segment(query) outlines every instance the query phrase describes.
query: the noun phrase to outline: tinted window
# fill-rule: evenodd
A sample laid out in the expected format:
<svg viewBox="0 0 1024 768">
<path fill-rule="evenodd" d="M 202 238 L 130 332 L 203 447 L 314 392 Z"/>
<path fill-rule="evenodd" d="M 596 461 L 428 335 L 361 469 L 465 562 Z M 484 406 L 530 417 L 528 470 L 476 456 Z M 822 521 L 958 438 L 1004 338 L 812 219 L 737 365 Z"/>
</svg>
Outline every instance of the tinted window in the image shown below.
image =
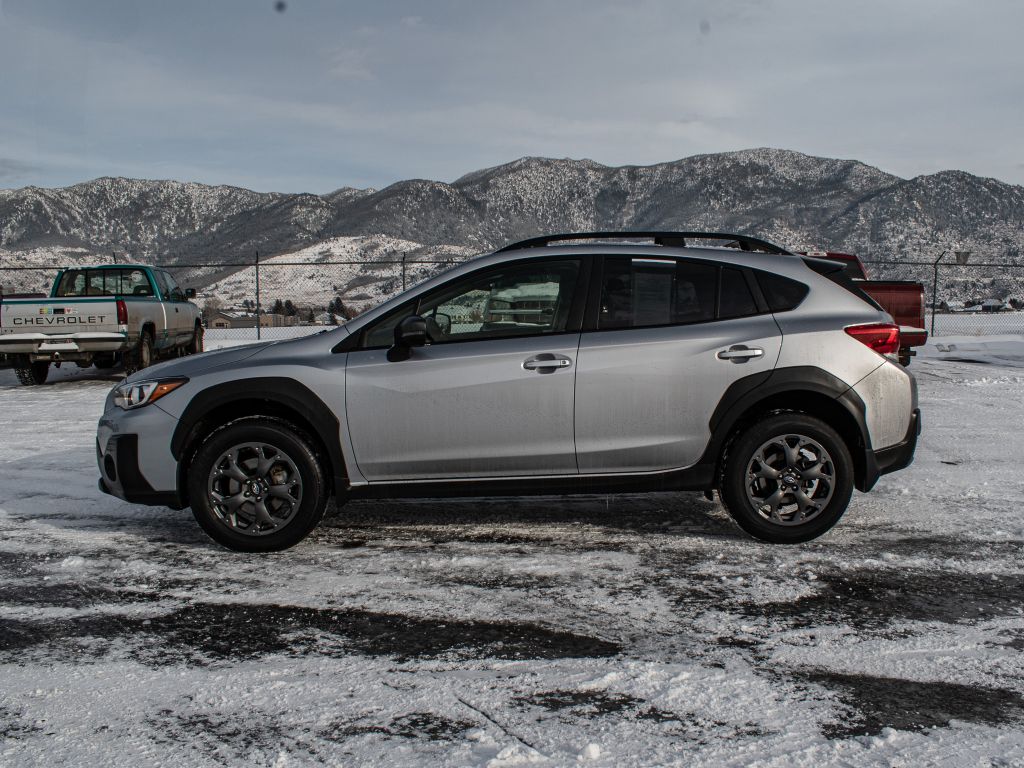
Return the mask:
<svg viewBox="0 0 1024 768">
<path fill-rule="evenodd" d="M 757 271 L 755 274 L 762 292 L 770 308 L 774 312 L 788 311 L 798 306 L 803 300 L 809 291 L 808 287 L 800 282 L 776 275 Z"/>
<path fill-rule="evenodd" d="M 739 269 L 723 267 L 721 274 L 720 301 L 718 319 L 726 319 L 750 316 L 758 313 L 757 304 L 751 292 L 744 273 Z"/>
<path fill-rule="evenodd" d="M 804 261 L 810 268 L 864 301 L 876 309 L 881 310 L 881 306 L 857 285 L 842 266 L 833 261 L 805 258 Z"/>
<path fill-rule="evenodd" d="M 543 262 L 539 261 L 487 269 L 439 288 L 421 298 L 417 307 L 407 305 L 382 318 L 364 331 L 362 348 L 389 347 L 393 342 L 394 328 L 401 319 L 412 314 L 419 314 L 425 318 L 432 343 L 438 343 L 565 332 L 578 277 L 580 264 L 578 260 Z"/>
<path fill-rule="evenodd" d="M 144 271 L 139 269 L 76 269 L 66 271 L 62 274 L 56 293 L 57 297 L 136 295 L 152 296 L 152 289 Z"/>
<path fill-rule="evenodd" d="M 715 300 L 718 268 L 713 265 L 665 259 L 621 258 L 607 258 L 605 262 L 598 327 L 604 329 L 624 328 L 693 323 L 711 320 L 715 318 Z"/>
</svg>

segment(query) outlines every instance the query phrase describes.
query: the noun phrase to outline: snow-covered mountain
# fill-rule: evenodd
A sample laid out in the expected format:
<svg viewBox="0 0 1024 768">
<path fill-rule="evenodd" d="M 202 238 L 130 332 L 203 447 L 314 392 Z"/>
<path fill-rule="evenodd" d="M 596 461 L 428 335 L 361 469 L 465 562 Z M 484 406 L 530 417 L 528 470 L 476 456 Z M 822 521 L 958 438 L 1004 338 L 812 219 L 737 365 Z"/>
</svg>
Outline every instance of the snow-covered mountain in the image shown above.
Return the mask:
<svg viewBox="0 0 1024 768">
<path fill-rule="evenodd" d="M 794 248 L 851 250 L 876 259 L 931 260 L 943 250 L 973 250 L 973 259 L 1020 260 L 1024 255 L 1024 188 L 952 170 L 905 180 L 856 161 L 814 157 L 786 150 L 755 149 L 697 156 L 650 166 L 608 167 L 589 160 L 526 158 L 468 174 L 451 183 L 425 180 L 402 181 L 380 190 L 343 188 L 327 195 L 260 193 L 234 187 L 175 182 L 104 178 L 60 189 L 26 188 L 0 191 L 0 266 L 17 262 L 27 250 L 79 248 L 102 254 L 115 250 L 141 260 L 181 264 L 222 264 L 298 251 L 342 237 L 363 236 L 380 239 L 376 247 L 387 247 L 386 238 L 399 238 L 410 251 L 421 256 L 459 248 L 475 253 L 542 232 L 602 229 L 712 229 L 754 233 Z M 210 281 L 217 271 L 204 270 Z"/>
</svg>

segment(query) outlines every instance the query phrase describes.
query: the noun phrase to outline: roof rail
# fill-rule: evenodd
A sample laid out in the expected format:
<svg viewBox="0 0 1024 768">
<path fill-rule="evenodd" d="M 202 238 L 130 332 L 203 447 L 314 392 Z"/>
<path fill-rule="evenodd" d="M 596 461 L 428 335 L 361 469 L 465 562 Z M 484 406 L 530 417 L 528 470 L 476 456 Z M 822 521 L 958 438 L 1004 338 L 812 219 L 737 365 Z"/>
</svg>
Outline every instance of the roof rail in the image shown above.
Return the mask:
<svg viewBox="0 0 1024 768">
<path fill-rule="evenodd" d="M 565 233 L 540 236 L 513 243 L 498 250 L 500 252 L 546 246 L 554 242 L 577 240 L 612 239 L 654 239 L 654 244 L 669 247 L 686 247 L 686 239 L 724 240 L 745 251 L 760 251 L 773 254 L 790 254 L 791 252 L 773 243 L 746 235 L 730 233 L 689 231 L 680 232 L 662 231 L 599 231 L 600 232 Z"/>
</svg>

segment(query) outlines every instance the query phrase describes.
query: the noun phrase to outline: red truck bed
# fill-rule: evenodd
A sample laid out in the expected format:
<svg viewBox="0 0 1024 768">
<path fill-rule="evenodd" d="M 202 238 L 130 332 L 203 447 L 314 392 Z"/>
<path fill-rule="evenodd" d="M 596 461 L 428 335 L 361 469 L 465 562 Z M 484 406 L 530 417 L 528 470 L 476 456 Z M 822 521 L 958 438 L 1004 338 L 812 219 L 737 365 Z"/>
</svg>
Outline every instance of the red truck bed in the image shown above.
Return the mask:
<svg viewBox="0 0 1024 768">
<path fill-rule="evenodd" d="M 925 329 L 925 296 L 923 284 L 912 281 L 880 280 L 869 280 L 863 263 L 857 255 L 838 252 L 809 252 L 805 255 L 842 262 L 848 275 L 891 316 L 901 329 L 899 358 L 902 365 L 909 365 L 911 357 L 916 355 L 912 348 L 925 345 L 928 335 Z"/>
</svg>

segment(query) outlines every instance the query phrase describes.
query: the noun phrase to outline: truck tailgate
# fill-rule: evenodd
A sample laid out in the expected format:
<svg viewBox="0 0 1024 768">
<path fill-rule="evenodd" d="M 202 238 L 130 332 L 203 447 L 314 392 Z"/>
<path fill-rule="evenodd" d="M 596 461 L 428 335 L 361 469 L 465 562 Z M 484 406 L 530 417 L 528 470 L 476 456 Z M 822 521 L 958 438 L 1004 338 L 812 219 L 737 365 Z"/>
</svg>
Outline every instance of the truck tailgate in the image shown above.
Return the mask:
<svg viewBox="0 0 1024 768">
<path fill-rule="evenodd" d="M 125 339 L 124 331 L 118 324 L 116 299 L 109 297 L 97 298 L 7 299 L 0 303 L 0 352 L 11 354 L 116 350 L 123 346 Z"/>
</svg>

